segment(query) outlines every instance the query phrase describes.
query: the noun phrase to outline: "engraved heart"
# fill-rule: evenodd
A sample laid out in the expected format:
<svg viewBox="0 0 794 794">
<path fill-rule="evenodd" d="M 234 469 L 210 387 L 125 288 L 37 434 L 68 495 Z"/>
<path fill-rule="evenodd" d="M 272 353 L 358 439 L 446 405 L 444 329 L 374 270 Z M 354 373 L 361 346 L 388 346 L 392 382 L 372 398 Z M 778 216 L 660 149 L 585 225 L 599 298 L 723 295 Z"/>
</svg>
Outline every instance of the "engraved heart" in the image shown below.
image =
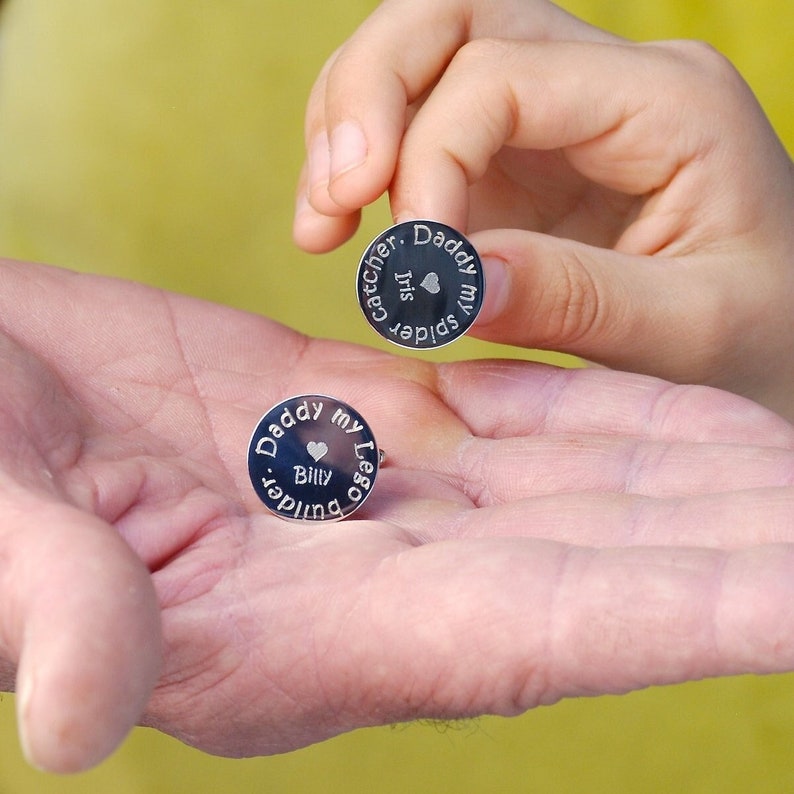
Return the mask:
<svg viewBox="0 0 794 794">
<path fill-rule="evenodd" d="M 319 462 L 328 452 L 328 445 L 324 442 L 319 442 L 309 441 L 306 446 L 307 451 L 315 462 Z"/>
<path fill-rule="evenodd" d="M 420 285 L 422 287 L 431 294 L 435 294 L 439 293 L 441 288 L 439 282 L 439 278 L 437 273 L 431 271 L 425 276 Z"/>
</svg>

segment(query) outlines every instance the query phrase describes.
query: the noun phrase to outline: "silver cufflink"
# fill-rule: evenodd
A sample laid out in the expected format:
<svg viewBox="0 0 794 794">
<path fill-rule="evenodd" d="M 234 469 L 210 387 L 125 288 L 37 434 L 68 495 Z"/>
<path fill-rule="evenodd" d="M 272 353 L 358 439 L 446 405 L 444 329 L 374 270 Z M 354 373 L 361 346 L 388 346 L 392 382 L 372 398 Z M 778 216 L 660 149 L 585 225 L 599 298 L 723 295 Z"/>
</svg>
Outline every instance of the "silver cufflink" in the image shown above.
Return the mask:
<svg viewBox="0 0 794 794">
<path fill-rule="evenodd" d="M 467 332 L 475 320 L 482 305 L 485 286 L 481 261 L 477 252 L 465 236 L 447 225 L 429 220 L 418 220 L 396 224 L 378 235 L 365 249 L 358 267 L 356 285 L 358 301 L 364 316 L 375 331 L 389 341 L 402 347 L 416 350 L 437 348 L 451 343 Z"/>
<path fill-rule="evenodd" d="M 248 471 L 255 492 L 270 511 L 281 518 L 298 521 L 336 521 L 351 515 L 363 505 L 371 493 L 384 457 L 377 445 L 371 429 L 360 413 L 342 401 L 326 395 L 308 394 L 289 398 L 273 406 L 259 421 L 251 437 L 248 452 Z"/>
</svg>

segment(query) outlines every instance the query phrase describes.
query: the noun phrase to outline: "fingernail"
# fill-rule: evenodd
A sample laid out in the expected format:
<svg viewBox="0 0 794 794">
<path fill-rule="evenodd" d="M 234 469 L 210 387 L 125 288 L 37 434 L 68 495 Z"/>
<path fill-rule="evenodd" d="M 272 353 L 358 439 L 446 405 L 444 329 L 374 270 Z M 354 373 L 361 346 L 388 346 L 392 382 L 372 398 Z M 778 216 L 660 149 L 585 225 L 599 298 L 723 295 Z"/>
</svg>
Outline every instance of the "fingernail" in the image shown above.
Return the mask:
<svg viewBox="0 0 794 794">
<path fill-rule="evenodd" d="M 28 671 L 20 676 L 17 682 L 16 697 L 18 731 L 21 749 L 26 761 L 33 767 L 43 771 L 43 767 L 39 763 L 31 742 L 29 725 L 32 695 L 34 686 L 33 675 Z"/>
<path fill-rule="evenodd" d="M 309 193 L 328 184 L 329 180 L 330 159 L 329 144 L 327 133 L 323 130 L 314 137 L 309 148 L 308 167 L 308 187 Z"/>
<path fill-rule="evenodd" d="M 409 209 L 403 209 L 398 212 L 394 213 L 393 218 L 395 224 L 398 224 L 415 220 L 425 217 L 425 216 L 416 213 Z"/>
<path fill-rule="evenodd" d="M 297 193 L 294 210 L 294 215 L 295 219 L 307 216 L 313 211 L 309 201 L 308 195 L 304 190 L 300 189 Z"/>
<path fill-rule="evenodd" d="M 361 128 L 358 123 L 350 121 L 343 121 L 332 131 L 330 139 L 330 177 L 331 181 L 345 173 L 362 165 L 366 162 L 368 151 L 367 141 Z"/>
<path fill-rule="evenodd" d="M 477 318 L 476 325 L 483 326 L 489 324 L 501 316 L 507 305 L 510 289 L 510 278 L 507 264 L 502 258 L 487 256 L 481 257 L 485 282 L 485 290 L 482 307 Z"/>
</svg>

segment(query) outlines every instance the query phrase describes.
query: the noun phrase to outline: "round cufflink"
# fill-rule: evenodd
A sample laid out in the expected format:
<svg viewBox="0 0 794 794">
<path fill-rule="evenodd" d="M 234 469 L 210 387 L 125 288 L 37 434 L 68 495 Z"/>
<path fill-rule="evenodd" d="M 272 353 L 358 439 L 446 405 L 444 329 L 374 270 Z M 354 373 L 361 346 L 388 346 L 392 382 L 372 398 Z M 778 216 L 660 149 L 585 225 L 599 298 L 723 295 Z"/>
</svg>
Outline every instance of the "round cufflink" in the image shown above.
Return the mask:
<svg viewBox="0 0 794 794">
<path fill-rule="evenodd" d="M 342 401 L 325 395 L 309 394 L 289 398 L 272 407 L 259 421 L 252 435 L 248 450 L 248 470 L 254 490 L 267 508 L 281 518 L 298 521 L 335 521 L 349 516 L 362 506 L 372 491 L 383 458 L 370 428 L 359 412 Z"/>
<path fill-rule="evenodd" d="M 396 224 L 378 235 L 365 249 L 358 267 L 356 285 L 358 301 L 365 318 L 375 331 L 389 341 L 402 347 L 416 350 L 437 348 L 449 344 L 467 332 L 476 318 L 482 305 L 485 286 L 482 264 L 478 254 L 466 237 L 451 227 L 431 220 L 417 220 Z"/>
</svg>

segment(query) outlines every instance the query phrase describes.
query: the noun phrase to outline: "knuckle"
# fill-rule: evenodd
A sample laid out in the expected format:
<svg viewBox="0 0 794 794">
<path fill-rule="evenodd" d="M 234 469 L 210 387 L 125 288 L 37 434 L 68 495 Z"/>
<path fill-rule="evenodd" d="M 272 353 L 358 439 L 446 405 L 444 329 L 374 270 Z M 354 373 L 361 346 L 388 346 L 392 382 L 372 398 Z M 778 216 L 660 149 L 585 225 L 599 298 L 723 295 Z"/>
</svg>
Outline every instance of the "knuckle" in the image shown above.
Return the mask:
<svg viewBox="0 0 794 794">
<path fill-rule="evenodd" d="M 559 258 L 557 278 L 547 288 L 550 292 L 540 296 L 541 311 L 540 326 L 546 329 L 546 342 L 569 347 L 579 347 L 598 336 L 605 325 L 605 303 L 602 299 L 598 285 L 580 255 L 574 250 L 568 250 Z"/>
<path fill-rule="evenodd" d="M 736 68 L 728 58 L 707 42 L 696 40 L 669 41 L 665 46 L 686 72 L 682 79 L 682 84 L 690 88 L 699 86 L 705 96 L 719 96 L 722 102 L 725 94 L 744 90 L 744 82 Z"/>
<path fill-rule="evenodd" d="M 451 68 L 466 70 L 479 70 L 484 69 L 491 71 L 495 64 L 507 58 L 514 48 L 514 44 L 507 40 L 489 37 L 484 37 L 471 40 L 462 45 L 455 54 L 450 64 Z"/>
<path fill-rule="evenodd" d="M 434 92 L 437 101 L 443 101 L 445 109 L 445 119 L 449 119 L 449 124 L 458 124 L 458 143 L 470 150 L 473 136 L 484 150 L 492 153 L 496 152 L 511 135 L 517 125 L 520 114 L 511 84 L 511 70 L 503 66 L 514 50 L 515 43 L 495 38 L 480 38 L 465 43 L 454 55 Z M 473 131 L 469 122 L 464 120 L 477 119 L 477 129 Z M 455 112 L 452 108 L 466 108 L 465 112 Z"/>
<path fill-rule="evenodd" d="M 731 67 L 730 62 L 713 45 L 701 40 L 683 40 L 672 43 L 684 61 L 707 72 L 721 72 Z"/>
</svg>

